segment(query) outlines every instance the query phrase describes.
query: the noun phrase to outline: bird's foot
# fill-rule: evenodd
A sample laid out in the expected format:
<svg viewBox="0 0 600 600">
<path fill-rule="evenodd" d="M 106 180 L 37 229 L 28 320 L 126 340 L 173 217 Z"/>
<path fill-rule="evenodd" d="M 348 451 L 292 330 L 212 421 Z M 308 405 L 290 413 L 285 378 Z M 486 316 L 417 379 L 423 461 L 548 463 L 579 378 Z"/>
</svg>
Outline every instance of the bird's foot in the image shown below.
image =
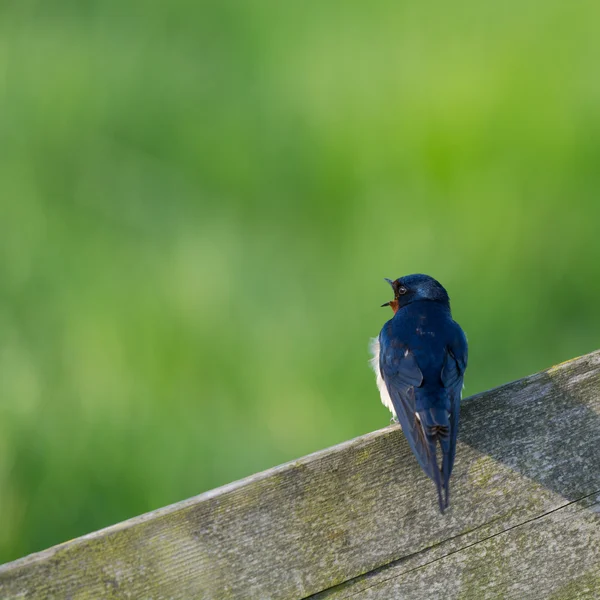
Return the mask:
<svg viewBox="0 0 600 600">
<path fill-rule="evenodd" d="M 394 425 L 399 423 L 398 417 L 394 416 L 390 418 L 390 425 Z"/>
</svg>

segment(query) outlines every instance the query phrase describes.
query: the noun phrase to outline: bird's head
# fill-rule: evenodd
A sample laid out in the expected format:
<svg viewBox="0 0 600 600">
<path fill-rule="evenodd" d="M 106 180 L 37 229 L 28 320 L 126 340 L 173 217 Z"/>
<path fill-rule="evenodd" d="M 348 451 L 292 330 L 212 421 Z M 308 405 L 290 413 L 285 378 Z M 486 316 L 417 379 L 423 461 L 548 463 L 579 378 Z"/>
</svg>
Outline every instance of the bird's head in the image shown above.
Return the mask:
<svg viewBox="0 0 600 600">
<path fill-rule="evenodd" d="M 395 313 L 401 308 L 413 302 L 423 300 L 438 302 L 443 304 L 449 307 L 449 297 L 443 286 L 436 280 L 428 275 L 420 274 L 413 274 L 393 280 L 385 279 L 392 287 L 394 291 L 394 299 L 382 305 L 381 307 L 390 306 Z"/>
</svg>

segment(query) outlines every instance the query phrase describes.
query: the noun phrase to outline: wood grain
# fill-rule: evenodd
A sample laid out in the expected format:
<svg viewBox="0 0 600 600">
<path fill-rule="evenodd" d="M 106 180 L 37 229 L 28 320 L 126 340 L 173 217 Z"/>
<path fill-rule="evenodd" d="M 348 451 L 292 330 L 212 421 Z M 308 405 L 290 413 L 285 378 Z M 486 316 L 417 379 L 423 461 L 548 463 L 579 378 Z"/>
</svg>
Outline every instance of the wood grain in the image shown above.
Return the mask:
<svg viewBox="0 0 600 600">
<path fill-rule="evenodd" d="M 541 597 L 530 593 L 538 584 L 532 570 L 540 568 L 534 557 L 536 540 L 555 549 L 541 554 L 548 590 L 573 598 L 597 580 L 598 517 L 596 495 L 600 493 L 600 351 L 464 401 L 450 510 L 443 516 L 438 513 L 434 485 L 421 473 L 398 427 L 389 427 L 210 492 L 0 567 L 0 598 L 112 598 L 301 599 L 314 595 L 324 598 L 394 598 L 397 591 L 409 598 L 429 598 L 432 586 L 448 590 L 448 597 Z M 582 569 L 566 568 L 565 555 L 556 548 L 579 549 L 587 544 L 592 552 L 579 560 Z M 517 552 L 517 560 L 495 587 L 484 587 L 494 571 L 509 561 L 494 558 Z M 524 594 L 519 595 L 507 588 L 517 569 L 520 551 Z M 509 590 L 505 595 L 494 596 L 497 590 Z"/>
<path fill-rule="evenodd" d="M 489 537 L 458 552 L 452 550 L 452 545 L 443 543 L 436 553 L 428 552 L 402 560 L 389 568 L 336 590 L 312 596 L 314 600 L 336 600 L 351 598 L 355 600 L 389 600 L 393 598 L 436 598 L 470 600 L 500 599 L 507 600 L 520 600 L 530 598 L 558 599 L 571 598 L 600 598 L 600 494 L 594 494 L 585 499 L 567 504 L 561 508 Z"/>
</svg>

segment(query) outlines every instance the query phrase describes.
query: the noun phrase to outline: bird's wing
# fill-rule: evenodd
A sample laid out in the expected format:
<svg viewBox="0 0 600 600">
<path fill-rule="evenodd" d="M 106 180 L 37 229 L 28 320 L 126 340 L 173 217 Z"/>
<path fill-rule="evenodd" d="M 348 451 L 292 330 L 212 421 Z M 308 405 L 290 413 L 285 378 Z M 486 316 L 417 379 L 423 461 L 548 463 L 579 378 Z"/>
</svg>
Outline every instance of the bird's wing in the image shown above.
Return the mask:
<svg viewBox="0 0 600 600">
<path fill-rule="evenodd" d="M 439 478 L 439 470 L 436 465 L 435 448 L 432 455 L 431 446 L 428 442 L 416 412 L 415 399 L 415 388 L 421 386 L 423 379 L 423 375 L 418 365 L 414 355 L 408 347 L 389 338 L 383 330 L 380 336 L 380 369 L 394 407 L 399 422 L 410 446 L 421 467 L 429 477 L 435 480 Z"/>
<path fill-rule="evenodd" d="M 449 449 L 442 466 L 442 476 L 444 487 L 448 489 L 448 483 L 452 470 L 455 457 L 459 420 L 460 404 L 462 394 L 464 374 L 467 366 L 468 358 L 468 347 L 466 337 L 461 328 L 456 323 L 456 330 L 451 342 L 447 347 L 441 376 L 442 384 L 448 391 L 450 399 L 450 438 Z"/>
</svg>

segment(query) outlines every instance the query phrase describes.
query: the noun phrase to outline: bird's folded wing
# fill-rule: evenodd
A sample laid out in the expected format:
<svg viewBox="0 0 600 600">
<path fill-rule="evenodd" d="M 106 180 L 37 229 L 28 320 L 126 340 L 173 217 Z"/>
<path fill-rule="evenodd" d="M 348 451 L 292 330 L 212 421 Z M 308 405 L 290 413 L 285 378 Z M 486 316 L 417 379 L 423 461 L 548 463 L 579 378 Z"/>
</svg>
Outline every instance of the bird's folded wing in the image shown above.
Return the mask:
<svg viewBox="0 0 600 600">
<path fill-rule="evenodd" d="M 435 453 L 433 456 L 416 412 L 415 401 L 415 387 L 419 387 L 423 381 L 423 375 L 412 352 L 404 346 L 398 347 L 390 342 L 383 334 L 380 340 L 381 345 L 380 354 L 380 368 L 397 416 L 409 444 L 421 467 L 429 477 L 436 480 L 436 472 Z"/>
<path fill-rule="evenodd" d="M 450 450 L 447 459 L 447 467 L 443 469 L 444 486 L 448 483 L 452 470 L 455 456 L 459 422 L 460 404 L 462 396 L 464 373 L 467 365 L 468 357 L 468 349 L 466 337 L 458 325 L 456 325 L 456 335 L 452 343 L 447 349 L 441 376 L 443 386 L 448 390 L 450 399 L 450 442 L 449 446 Z"/>
</svg>

